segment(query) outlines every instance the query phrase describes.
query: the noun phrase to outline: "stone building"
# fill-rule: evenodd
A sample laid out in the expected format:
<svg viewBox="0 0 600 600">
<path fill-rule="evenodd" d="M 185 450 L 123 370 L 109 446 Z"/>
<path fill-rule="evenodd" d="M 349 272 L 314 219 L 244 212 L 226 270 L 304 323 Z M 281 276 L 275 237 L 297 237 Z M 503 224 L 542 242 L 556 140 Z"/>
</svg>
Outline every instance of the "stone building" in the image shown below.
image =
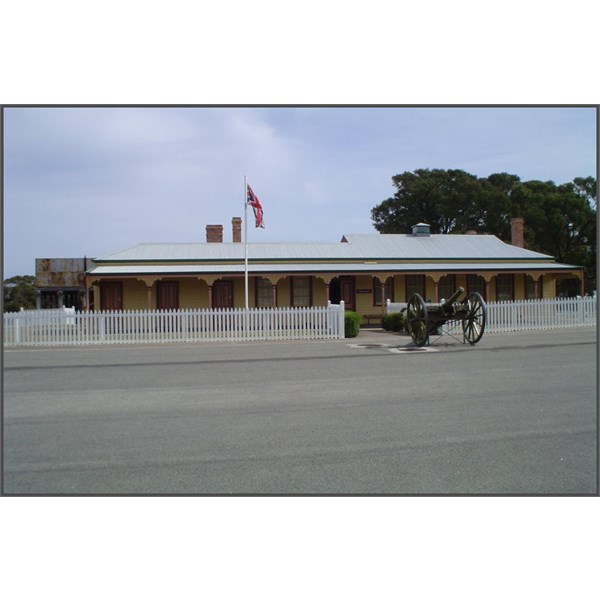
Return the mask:
<svg viewBox="0 0 600 600">
<path fill-rule="evenodd" d="M 82 310 L 86 305 L 85 271 L 93 267 L 93 261 L 86 258 L 37 258 L 35 284 L 37 293 L 36 304 L 38 309 L 59 308 L 64 306 L 69 308 L 73 307 L 77 310 Z"/>
</svg>

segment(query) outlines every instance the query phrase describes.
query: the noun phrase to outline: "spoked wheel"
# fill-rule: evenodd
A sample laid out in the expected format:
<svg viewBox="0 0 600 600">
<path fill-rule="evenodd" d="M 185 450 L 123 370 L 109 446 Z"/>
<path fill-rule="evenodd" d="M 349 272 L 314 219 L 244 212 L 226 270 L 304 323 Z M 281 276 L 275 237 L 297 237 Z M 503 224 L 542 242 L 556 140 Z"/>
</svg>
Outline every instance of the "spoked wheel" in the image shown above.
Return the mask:
<svg viewBox="0 0 600 600">
<path fill-rule="evenodd" d="M 414 343 L 418 346 L 424 346 L 429 340 L 427 307 L 422 297 L 418 294 L 414 294 L 408 301 L 406 312 L 406 320 L 408 332 L 411 336 Z"/>
<path fill-rule="evenodd" d="M 462 323 L 464 338 L 472 345 L 476 344 L 481 338 L 484 332 L 486 321 L 487 310 L 485 302 L 482 297 L 478 292 L 472 292 L 465 302 L 468 309 L 467 313 Z"/>
</svg>

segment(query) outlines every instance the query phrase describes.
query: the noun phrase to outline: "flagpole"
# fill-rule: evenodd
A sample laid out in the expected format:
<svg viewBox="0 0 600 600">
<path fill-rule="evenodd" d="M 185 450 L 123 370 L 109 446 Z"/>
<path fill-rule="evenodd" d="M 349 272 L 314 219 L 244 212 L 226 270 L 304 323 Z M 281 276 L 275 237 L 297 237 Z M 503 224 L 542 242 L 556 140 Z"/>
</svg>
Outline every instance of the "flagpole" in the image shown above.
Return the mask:
<svg viewBox="0 0 600 600">
<path fill-rule="evenodd" d="M 247 179 L 245 174 L 244 176 L 244 229 L 245 251 L 245 307 L 247 311 L 249 307 L 248 304 L 248 242 L 247 238 L 248 234 L 248 228 L 247 221 L 248 223 L 247 213 L 248 209 L 247 194 Z"/>
</svg>

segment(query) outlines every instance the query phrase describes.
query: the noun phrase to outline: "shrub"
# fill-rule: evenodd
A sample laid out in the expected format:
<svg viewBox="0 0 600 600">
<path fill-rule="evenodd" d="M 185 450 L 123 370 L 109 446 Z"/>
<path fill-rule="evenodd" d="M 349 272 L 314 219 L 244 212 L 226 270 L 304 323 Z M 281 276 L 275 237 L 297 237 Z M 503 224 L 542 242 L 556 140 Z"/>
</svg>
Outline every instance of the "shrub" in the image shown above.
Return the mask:
<svg viewBox="0 0 600 600">
<path fill-rule="evenodd" d="M 391 331 L 405 331 L 405 324 L 404 313 L 390 313 L 382 316 L 382 326 L 384 330 Z"/>
<path fill-rule="evenodd" d="M 345 337 L 348 338 L 355 337 L 358 335 L 360 328 L 360 322 L 361 318 L 358 314 L 352 311 L 345 311 Z"/>
</svg>

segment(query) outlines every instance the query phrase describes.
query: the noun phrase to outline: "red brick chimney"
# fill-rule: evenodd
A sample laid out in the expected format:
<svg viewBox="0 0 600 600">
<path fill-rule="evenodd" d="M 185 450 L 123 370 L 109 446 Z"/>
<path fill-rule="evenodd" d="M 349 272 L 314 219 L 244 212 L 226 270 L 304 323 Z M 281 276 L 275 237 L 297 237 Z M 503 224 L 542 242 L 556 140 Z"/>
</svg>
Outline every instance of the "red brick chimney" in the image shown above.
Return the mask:
<svg viewBox="0 0 600 600">
<path fill-rule="evenodd" d="M 241 217 L 233 217 L 232 220 L 232 239 L 234 243 L 242 243 L 242 232 L 241 234 L 242 221 Z"/>
<path fill-rule="evenodd" d="M 510 221 L 511 229 L 511 244 L 517 247 L 524 248 L 524 219 L 520 217 L 515 217 Z"/>
<path fill-rule="evenodd" d="M 207 243 L 223 243 L 223 225 L 206 225 L 206 239 Z"/>
<path fill-rule="evenodd" d="M 477 235 L 477 231 L 473 229 L 470 229 L 466 231 L 466 235 Z"/>
</svg>

